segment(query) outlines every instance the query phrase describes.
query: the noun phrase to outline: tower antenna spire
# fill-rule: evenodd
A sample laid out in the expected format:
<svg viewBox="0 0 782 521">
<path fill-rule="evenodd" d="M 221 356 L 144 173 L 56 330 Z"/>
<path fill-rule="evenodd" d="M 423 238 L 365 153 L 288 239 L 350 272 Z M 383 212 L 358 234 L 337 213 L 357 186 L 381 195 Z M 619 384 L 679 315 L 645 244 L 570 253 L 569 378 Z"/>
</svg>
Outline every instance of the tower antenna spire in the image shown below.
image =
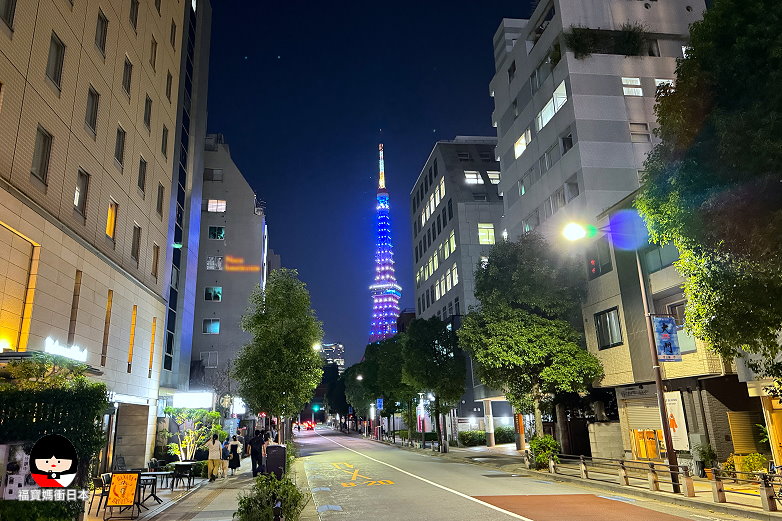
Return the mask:
<svg viewBox="0 0 782 521">
<path fill-rule="evenodd" d="M 382 142 L 379 146 L 379 183 L 378 187 L 381 191 L 386 188 L 385 181 L 384 167 L 383 146 Z"/>
</svg>

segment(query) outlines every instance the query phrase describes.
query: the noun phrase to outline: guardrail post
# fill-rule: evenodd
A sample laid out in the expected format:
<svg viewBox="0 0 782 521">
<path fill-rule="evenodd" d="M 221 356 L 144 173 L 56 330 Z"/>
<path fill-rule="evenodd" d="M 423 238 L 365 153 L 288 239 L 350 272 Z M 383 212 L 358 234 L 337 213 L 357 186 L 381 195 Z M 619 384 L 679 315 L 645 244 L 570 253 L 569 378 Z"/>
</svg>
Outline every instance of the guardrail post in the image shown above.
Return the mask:
<svg viewBox="0 0 782 521">
<path fill-rule="evenodd" d="M 620 486 L 621 485 L 629 486 L 629 480 L 624 460 L 621 460 L 619 464 L 619 472 L 618 470 Z"/>
<path fill-rule="evenodd" d="M 549 456 L 549 469 L 550 473 L 555 474 L 556 474 L 556 464 L 554 460 L 553 456 Z"/>
<path fill-rule="evenodd" d="M 580 467 L 581 477 L 584 479 L 589 479 L 587 466 L 583 455 L 581 455 L 580 458 Z"/>
<path fill-rule="evenodd" d="M 649 462 L 648 481 L 650 491 L 659 491 L 659 481 L 657 471 L 654 466 L 654 462 Z"/>
<path fill-rule="evenodd" d="M 684 494 L 687 497 L 695 497 L 695 492 L 693 478 L 689 471 L 689 468 L 685 466 L 682 466 L 683 474 Z"/>
<path fill-rule="evenodd" d="M 712 486 L 713 501 L 719 503 L 726 503 L 726 498 L 724 489 L 724 485 L 720 476 L 719 475 L 719 470 L 716 468 L 712 468 L 713 481 L 711 482 Z"/>
<path fill-rule="evenodd" d="M 777 511 L 777 503 L 773 487 L 771 481 L 774 479 L 765 473 L 760 475 L 760 485 L 759 489 L 763 511 Z"/>
</svg>

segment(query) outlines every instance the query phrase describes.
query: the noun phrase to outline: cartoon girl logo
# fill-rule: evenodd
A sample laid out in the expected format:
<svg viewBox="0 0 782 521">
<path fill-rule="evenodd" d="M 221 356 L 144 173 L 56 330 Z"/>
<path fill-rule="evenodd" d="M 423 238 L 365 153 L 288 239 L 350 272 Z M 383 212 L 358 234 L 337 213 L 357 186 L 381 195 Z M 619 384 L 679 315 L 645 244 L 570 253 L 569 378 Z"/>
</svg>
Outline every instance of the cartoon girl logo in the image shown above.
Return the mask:
<svg viewBox="0 0 782 521">
<path fill-rule="evenodd" d="M 30 466 L 33 479 L 41 487 L 49 488 L 54 487 L 67 487 L 75 480 L 78 464 L 78 458 L 75 447 L 67 438 L 58 434 L 50 434 L 39 439 L 32 448 L 30 455 Z"/>
</svg>

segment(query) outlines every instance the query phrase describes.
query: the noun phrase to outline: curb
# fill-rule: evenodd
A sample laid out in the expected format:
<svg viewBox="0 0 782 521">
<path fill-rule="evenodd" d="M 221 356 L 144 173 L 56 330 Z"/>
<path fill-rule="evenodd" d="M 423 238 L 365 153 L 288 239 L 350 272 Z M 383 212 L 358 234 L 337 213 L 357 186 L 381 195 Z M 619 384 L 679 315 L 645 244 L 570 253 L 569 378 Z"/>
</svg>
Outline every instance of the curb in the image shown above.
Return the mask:
<svg viewBox="0 0 782 521">
<path fill-rule="evenodd" d="M 448 453 L 442 453 L 434 452 L 429 449 L 422 449 L 400 446 L 385 441 L 371 440 L 379 443 L 399 449 L 461 463 L 466 463 L 532 477 L 575 484 L 587 489 L 619 493 L 623 495 L 655 500 L 665 503 L 718 513 L 731 515 L 746 519 L 753 519 L 763 521 L 782 521 L 782 513 L 748 510 L 744 508 L 721 503 L 704 502 L 674 495 L 660 494 L 633 487 L 626 487 L 615 484 L 585 480 L 579 477 L 560 474 L 556 474 L 528 469 L 524 466 L 517 466 L 512 464 L 500 465 L 488 462 L 479 462 L 457 456 L 452 456 Z"/>
<path fill-rule="evenodd" d="M 300 521 L 319 521 L 320 517 L 317 511 L 313 495 L 311 491 L 304 467 L 304 459 L 307 457 L 297 457 L 294 462 L 294 472 L 296 485 L 308 499 L 300 515 Z"/>
</svg>

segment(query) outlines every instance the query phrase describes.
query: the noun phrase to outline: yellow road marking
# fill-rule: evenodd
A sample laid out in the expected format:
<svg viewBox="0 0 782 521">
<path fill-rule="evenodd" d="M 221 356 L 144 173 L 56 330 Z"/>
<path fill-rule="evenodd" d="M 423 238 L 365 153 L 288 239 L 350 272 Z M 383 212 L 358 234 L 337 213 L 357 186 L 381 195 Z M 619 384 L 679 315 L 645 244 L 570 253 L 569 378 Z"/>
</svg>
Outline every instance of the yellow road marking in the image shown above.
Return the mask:
<svg viewBox="0 0 782 521">
<path fill-rule="evenodd" d="M 365 479 L 371 479 L 371 478 L 358 474 L 359 470 L 360 469 L 356 469 L 352 474 L 351 481 L 355 481 L 357 476 Z M 350 472 L 350 471 L 343 470 L 343 472 L 351 473 Z"/>
</svg>

